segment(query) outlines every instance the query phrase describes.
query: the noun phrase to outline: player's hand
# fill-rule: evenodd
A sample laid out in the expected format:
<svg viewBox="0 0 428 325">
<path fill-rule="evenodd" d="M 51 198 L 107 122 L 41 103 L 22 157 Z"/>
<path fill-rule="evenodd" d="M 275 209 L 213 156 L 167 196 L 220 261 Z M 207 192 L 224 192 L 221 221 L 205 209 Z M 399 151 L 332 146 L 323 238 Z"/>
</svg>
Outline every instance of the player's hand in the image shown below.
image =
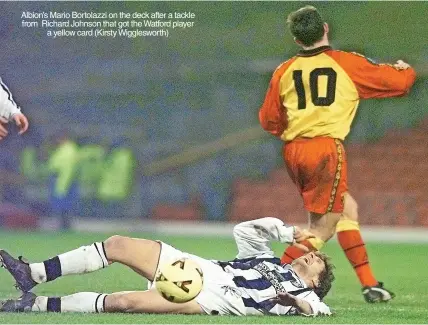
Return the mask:
<svg viewBox="0 0 428 325">
<path fill-rule="evenodd" d="M 292 295 L 287 292 L 279 292 L 277 296 L 271 299 L 271 301 L 281 305 L 284 306 L 294 306 L 295 300 L 295 296 Z"/>
<path fill-rule="evenodd" d="M 410 68 L 410 65 L 405 62 L 401 60 L 399 60 L 392 66 L 398 70 L 404 70 Z"/>
<path fill-rule="evenodd" d="M 281 305 L 284 306 L 290 306 L 294 307 L 301 313 L 307 315 L 311 315 L 312 313 L 312 309 L 309 303 L 293 295 L 292 295 L 287 292 L 279 292 L 277 296 L 275 298 L 271 299 L 271 301 Z"/>
<path fill-rule="evenodd" d="M 298 243 L 310 238 L 314 238 L 316 236 L 306 229 L 302 229 L 299 227 L 295 226 L 294 237 L 295 241 Z"/>
<path fill-rule="evenodd" d="M 18 126 L 19 130 L 18 134 L 20 134 L 20 135 L 27 131 L 29 124 L 27 117 L 23 114 L 22 113 L 18 113 L 14 115 L 13 114 L 13 119 L 16 125 Z"/>
<path fill-rule="evenodd" d="M 2 117 L 0 117 L 0 140 L 1 140 L 5 137 L 7 136 L 8 132 L 5 126 L 3 125 L 8 123 L 8 120 Z"/>
</svg>

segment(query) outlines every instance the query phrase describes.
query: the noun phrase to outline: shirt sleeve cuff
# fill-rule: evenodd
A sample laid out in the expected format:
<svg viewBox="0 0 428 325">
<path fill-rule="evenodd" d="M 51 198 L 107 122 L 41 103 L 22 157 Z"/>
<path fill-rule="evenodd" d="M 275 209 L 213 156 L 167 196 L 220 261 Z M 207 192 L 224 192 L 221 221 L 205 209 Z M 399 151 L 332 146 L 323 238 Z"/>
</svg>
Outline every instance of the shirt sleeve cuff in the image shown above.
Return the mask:
<svg viewBox="0 0 428 325">
<path fill-rule="evenodd" d="M 15 106 L 11 106 L 9 119 L 7 119 L 11 122 L 12 121 L 14 116 L 19 113 L 21 113 L 21 109 L 20 108 Z"/>
</svg>

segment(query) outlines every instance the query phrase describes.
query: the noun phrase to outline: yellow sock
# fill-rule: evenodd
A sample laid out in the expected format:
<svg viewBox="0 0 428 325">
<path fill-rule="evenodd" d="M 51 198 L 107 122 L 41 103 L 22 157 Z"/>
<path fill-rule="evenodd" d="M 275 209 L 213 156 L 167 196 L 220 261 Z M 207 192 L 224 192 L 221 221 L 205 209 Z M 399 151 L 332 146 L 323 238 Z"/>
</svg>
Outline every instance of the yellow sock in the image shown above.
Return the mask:
<svg viewBox="0 0 428 325">
<path fill-rule="evenodd" d="M 350 219 L 345 219 L 339 221 L 336 226 L 336 232 L 346 231 L 351 230 L 358 230 L 360 229 L 358 221 L 348 220 Z"/>
</svg>

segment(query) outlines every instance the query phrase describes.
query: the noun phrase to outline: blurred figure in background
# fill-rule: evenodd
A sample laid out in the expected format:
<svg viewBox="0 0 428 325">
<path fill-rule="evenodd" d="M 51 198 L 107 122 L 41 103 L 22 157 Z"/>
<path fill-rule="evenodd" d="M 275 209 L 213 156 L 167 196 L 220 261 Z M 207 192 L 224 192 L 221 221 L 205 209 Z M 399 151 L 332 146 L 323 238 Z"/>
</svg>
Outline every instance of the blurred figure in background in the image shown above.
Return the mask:
<svg viewBox="0 0 428 325">
<path fill-rule="evenodd" d="M 66 230 L 70 229 L 72 211 L 76 201 L 79 199 L 79 195 L 78 184 L 76 178 L 76 174 L 79 161 L 79 148 L 76 142 L 71 139 L 67 133 L 61 132 L 54 141 L 57 141 L 57 146 L 51 154 L 48 162 L 48 166 L 50 175 L 49 182 L 49 197 L 51 204 L 51 215 L 59 219 L 61 229 Z"/>
<path fill-rule="evenodd" d="M 20 135 L 27 131 L 29 124 L 27 117 L 22 113 L 18 105 L 14 100 L 10 91 L 7 86 L 3 82 L 1 78 L 0 79 L 0 135 L 0 140 L 1 140 L 8 135 L 8 131 L 5 125 L 9 122 L 14 122 L 19 129 L 19 133 Z"/>
<path fill-rule="evenodd" d="M 46 216 L 50 214 L 50 205 L 48 191 L 49 174 L 50 174 L 48 163 L 49 161 L 49 156 L 55 147 L 55 145 L 49 137 L 43 137 L 43 135 L 37 132 L 38 125 L 33 125 L 28 133 L 29 135 L 26 140 L 24 148 L 21 150 L 19 158 L 20 173 L 25 179 L 25 184 L 22 189 L 24 195 L 19 199 L 30 207 L 33 212 L 40 216 Z"/>
<path fill-rule="evenodd" d="M 88 136 L 79 139 L 79 165 L 76 175 L 78 183 L 80 196 L 78 212 L 79 212 L 79 216 L 92 216 L 100 215 L 104 216 L 98 195 L 99 186 L 104 169 L 107 147 L 101 139 Z"/>
<path fill-rule="evenodd" d="M 98 196 L 101 201 L 104 202 L 108 214 L 112 216 L 121 216 L 123 217 L 126 210 L 122 206 L 130 196 L 134 185 L 135 173 L 137 163 L 133 152 L 128 144 L 128 140 L 123 137 L 119 137 L 112 142 L 107 153 L 100 179 L 98 190 Z"/>
<path fill-rule="evenodd" d="M 282 263 L 289 263 L 309 251 L 319 250 L 337 232 L 338 240 L 347 257 L 354 269 L 363 287 L 363 296 L 367 302 L 389 301 L 395 295 L 384 288 L 382 283 L 377 281 L 372 272 L 364 243 L 359 228 L 357 204 L 348 191 L 347 178 L 347 162 L 342 142 L 348 134 L 360 99 L 394 97 L 407 95 L 415 80 L 415 71 L 406 63 L 400 60 L 395 64 L 377 64 L 362 55 L 331 49 L 328 38 L 329 28 L 314 6 L 307 6 L 289 14 L 287 22 L 296 42 L 302 49 L 296 56 L 281 64 L 274 72 L 263 104 L 259 113 L 260 123 L 265 130 L 285 141 L 283 155 L 289 175 L 298 188 L 310 217 L 310 231 L 316 236 L 301 243 L 306 247 L 291 246 L 286 249 L 282 258 Z"/>
</svg>

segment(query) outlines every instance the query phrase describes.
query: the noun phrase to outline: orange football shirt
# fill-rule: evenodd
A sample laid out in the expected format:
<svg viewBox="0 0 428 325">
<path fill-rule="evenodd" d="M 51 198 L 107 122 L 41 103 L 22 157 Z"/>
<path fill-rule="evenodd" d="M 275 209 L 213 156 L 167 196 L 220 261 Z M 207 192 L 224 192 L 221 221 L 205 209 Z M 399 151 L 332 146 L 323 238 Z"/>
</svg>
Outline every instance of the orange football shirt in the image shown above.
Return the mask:
<svg viewBox="0 0 428 325">
<path fill-rule="evenodd" d="M 402 96 L 408 93 L 415 80 L 416 75 L 414 69 L 399 70 L 388 64 L 377 64 L 357 53 L 334 50 L 328 45 L 311 50 L 303 50 L 297 55 L 279 66 L 274 72 L 263 104 L 259 112 L 259 119 L 262 126 L 265 130 L 285 141 L 291 141 L 296 138 L 330 137 L 344 140 L 350 130 L 360 99 L 371 98 L 378 98 Z"/>
</svg>

